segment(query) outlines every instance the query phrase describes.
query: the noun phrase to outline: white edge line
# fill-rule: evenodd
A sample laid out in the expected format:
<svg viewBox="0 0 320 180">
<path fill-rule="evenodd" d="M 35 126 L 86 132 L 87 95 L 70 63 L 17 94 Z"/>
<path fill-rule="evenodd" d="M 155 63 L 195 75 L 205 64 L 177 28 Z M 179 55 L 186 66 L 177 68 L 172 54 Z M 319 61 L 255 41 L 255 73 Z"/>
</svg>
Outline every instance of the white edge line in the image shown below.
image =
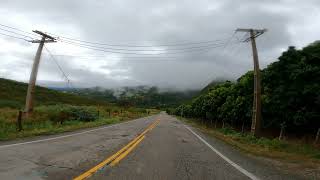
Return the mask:
<svg viewBox="0 0 320 180">
<path fill-rule="evenodd" d="M 6 148 L 14 146 L 29 144 L 41 142 L 48 141 L 70 137 L 87 133 L 100 130 L 103 129 L 105 129 L 120 125 L 136 121 L 141 120 L 143 119 L 141 118 L 134 120 L 128 120 L 130 121 L 115 124 L 103 127 L 97 128 L 90 130 L 85 131 L 71 134 L 67 135 L 60 136 L 56 137 L 43 139 L 31 141 L 18 143 L 3 145 L 0 146 L 0 149 Z"/>
<path fill-rule="evenodd" d="M 244 169 L 240 166 L 221 153 L 212 146 L 200 136 L 197 134 L 187 126 L 185 124 L 185 128 L 187 129 L 199 139 L 213 151 L 226 161 L 235 168 L 242 173 L 248 177 L 253 180 L 261 180 L 253 174 Z"/>
</svg>

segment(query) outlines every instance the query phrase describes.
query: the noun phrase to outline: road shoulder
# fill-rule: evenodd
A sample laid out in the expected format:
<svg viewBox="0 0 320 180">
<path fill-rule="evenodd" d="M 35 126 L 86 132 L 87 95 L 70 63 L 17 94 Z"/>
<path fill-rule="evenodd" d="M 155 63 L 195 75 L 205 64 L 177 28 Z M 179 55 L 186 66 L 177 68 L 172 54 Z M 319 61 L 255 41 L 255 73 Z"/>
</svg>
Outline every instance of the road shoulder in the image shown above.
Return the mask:
<svg viewBox="0 0 320 180">
<path fill-rule="evenodd" d="M 303 169 L 301 169 L 300 162 L 286 162 L 271 158 L 259 156 L 247 152 L 229 143 L 222 138 L 217 137 L 210 131 L 214 131 L 214 130 L 202 127 L 177 118 L 181 122 L 189 126 L 194 131 L 213 146 L 219 151 L 222 152 L 236 163 L 240 165 L 254 174 L 256 174 L 263 179 L 320 179 L 320 166 L 317 170 L 313 167 L 306 167 Z"/>
</svg>

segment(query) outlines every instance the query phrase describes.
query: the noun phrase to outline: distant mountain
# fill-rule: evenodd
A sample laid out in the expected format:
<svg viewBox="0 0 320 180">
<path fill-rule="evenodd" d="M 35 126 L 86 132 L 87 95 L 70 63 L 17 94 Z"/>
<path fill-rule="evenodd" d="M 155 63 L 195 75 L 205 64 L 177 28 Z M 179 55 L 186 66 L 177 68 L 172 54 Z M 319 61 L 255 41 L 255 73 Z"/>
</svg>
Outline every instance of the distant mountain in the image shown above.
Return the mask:
<svg viewBox="0 0 320 180">
<path fill-rule="evenodd" d="M 160 91 L 157 87 L 143 86 L 137 86 L 133 87 L 125 87 L 113 89 L 106 89 L 99 87 L 90 88 L 72 89 L 66 90 L 74 94 L 85 96 L 95 99 L 103 100 L 109 102 L 116 103 L 120 105 L 127 106 L 150 107 L 156 107 L 160 108 L 162 107 L 175 106 L 181 103 L 189 100 L 200 92 L 195 90 L 183 91 Z"/>
<path fill-rule="evenodd" d="M 97 99 L 91 99 L 87 97 L 82 97 L 78 95 L 73 94 L 59 91 L 46 88 L 38 86 L 36 86 L 35 95 L 35 99 L 34 101 L 35 105 L 48 104 L 57 104 L 61 103 L 70 104 L 76 104 L 91 105 L 99 103 L 106 103 Z M 25 99 L 27 91 L 27 84 L 25 83 L 15 81 L 6 79 L 0 78 L 0 107 L 9 107 L 20 108 L 24 107 Z"/>
</svg>

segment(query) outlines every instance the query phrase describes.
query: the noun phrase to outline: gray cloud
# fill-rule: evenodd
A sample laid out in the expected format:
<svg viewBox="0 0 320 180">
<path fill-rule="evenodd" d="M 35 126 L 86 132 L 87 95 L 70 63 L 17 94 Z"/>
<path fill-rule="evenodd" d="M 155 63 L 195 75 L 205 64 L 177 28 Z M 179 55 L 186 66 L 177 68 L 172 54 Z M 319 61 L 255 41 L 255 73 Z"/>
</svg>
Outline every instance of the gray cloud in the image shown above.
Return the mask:
<svg viewBox="0 0 320 180">
<path fill-rule="evenodd" d="M 251 0 L 233 1 L 229 0 L 223 1 L 202 0 L 198 1 L 174 1 L 170 0 L 156 1 L 143 0 L 137 1 L 122 0 L 102 1 L 85 0 L 80 2 L 75 0 L 66 1 L 62 0 L 57 0 L 53 2 L 38 0 L 21 1 L 15 0 L 0 1 L 0 13 L 5 16 L 0 17 L 2 23 L 29 31 L 36 29 L 90 41 L 103 42 L 114 44 L 130 44 L 153 45 L 170 44 L 178 42 L 195 42 L 222 39 L 226 41 L 238 27 L 268 28 L 269 31 L 257 39 L 260 57 L 261 67 L 266 67 L 270 62 L 275 61 L 283 49 L 290 45 L 301 47 L 319 38 L 319 34 L 308 27 L 320 27 L 320 24 L 314 21 L 314 17 L 320 17 L 320 3 L 316 0 L 305 2 L 294 0 L 268 0 L 257 1 Z M 251 48 L 249 44 L 241 43 L 235 43 L 235 39 L 243 37 L 243 33 L 237 33 L 231 43 L 226 47 L 215 48 L 207 51 L 189 52 L 178 54 L 163 55 L 163 58 L 126 58 L 133 55 L 110 55 L 106 53 L 87 50 L 58 43 L 47 45 L 53 54 L 65 54 L 87 56 L 103 55 L 108 57 L 93 58 L 61 57 L 57 59 L 63 68 L 69 75 L 75 86 L 98 86 L 111 87 L 139 85 L 156 85 L 162 87 L 172 87 L 182 89 L 199 88 L 216 78 L 235 79 L 252 68 Z M 6 77 L 24 81 L 28 81 L 33 55 L 36 50 L 36 46 L 16 41 L 16 45 L 11 46 L 0 52 L 0 59 L 6 58 L 6 60 L 0 63 L 0 73 Z M 43 57 L 39 74 L 39 82 L 46 85 L 59 85 L 63 84 L 60 73 L 48 56 Z M 0 36 L 0 42 L 8 42 L 13 43 L 11 39 Z M 9 66 L 14 67 L 14 72 L 8 73 Z"/>
</svg>

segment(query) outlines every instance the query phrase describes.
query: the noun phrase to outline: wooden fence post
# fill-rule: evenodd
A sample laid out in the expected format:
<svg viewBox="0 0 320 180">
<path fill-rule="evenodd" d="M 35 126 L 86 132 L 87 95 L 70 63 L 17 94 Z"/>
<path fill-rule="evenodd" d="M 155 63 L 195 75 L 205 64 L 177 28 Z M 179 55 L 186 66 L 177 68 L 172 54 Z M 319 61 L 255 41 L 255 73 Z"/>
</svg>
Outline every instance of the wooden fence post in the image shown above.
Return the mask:
<svg viewBox="0 0 320 180">
<path fill-rule="evenodd" d="M 285 123 L 282 123 L 281 126 L 280 135 L 279 136 L 279 140 L 282 140 L 284 135 L 285 127 Z"/>
<path fill-rule="evenodd" d="M 245 121 L 243 121 L 242 126 L 241 132 L 244 133 L 245 123 Z"/>
<path fill-rule="evenodd" d="M 20 109 L 18 114 L 17 121 L 17 130 L 20 131 L 22 130 L 22 112 Z"/>
<path fill-rule="evenodd" d="M 314 144 L 317 144 L 319 140 L 320 133 L 320 129 L 319 127 L 315 138 Z"/>
</svg>

